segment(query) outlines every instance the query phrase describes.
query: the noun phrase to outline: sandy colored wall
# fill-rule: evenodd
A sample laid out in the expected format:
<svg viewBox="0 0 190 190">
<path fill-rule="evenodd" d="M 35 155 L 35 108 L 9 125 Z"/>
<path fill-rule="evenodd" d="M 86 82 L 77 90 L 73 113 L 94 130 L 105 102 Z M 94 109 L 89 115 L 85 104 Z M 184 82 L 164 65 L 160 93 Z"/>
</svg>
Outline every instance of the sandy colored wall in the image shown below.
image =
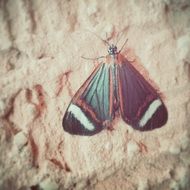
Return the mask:
<svg viewBox="0 0 190 190">
<path fill-rule="evenodd" d="M 97 0 L 93 1 L 85 0 L 78 1 L 62 0 L 50 1 L 36 0 L 1 0 L 0 5 L 0 152 L 0 190 L 32 190 L 41 189 L 46 190 L 69 189 L 89 189 L 102 190 L 106 189 L 131 190 L 187 189 L 190 185 L 190 38 L 190 4 L 189 0 L 177 1 L 164 0 L 160 1 L 109 0 L 105 1 Z M 72 136 L 62 130 L 62 119 L 66 109 L 73 95 L 91 73 L 96 64 L 92 61 L 80 58 L 81 56 L 94 57 L 107 54 L 107 50 L 101 41 L 92 32 L 104 38 L 113 36 L 113 34 L 123 34 L 118 44 L 119 48 L 127 37 L 128 41 L 124 51 L 133 52 L 134 56 L 145 68 L 149 73 L 149 77 L 153 79 L 165 96 L 165 103 L 168 109 L 169 116 L 167 124 L 162 128 L 148 132 L 141 132 L 134 130 L 119 118 L 114 121 L 114 131 L 110 132 L 106 130 L 92 137 Z"/>
</svg>

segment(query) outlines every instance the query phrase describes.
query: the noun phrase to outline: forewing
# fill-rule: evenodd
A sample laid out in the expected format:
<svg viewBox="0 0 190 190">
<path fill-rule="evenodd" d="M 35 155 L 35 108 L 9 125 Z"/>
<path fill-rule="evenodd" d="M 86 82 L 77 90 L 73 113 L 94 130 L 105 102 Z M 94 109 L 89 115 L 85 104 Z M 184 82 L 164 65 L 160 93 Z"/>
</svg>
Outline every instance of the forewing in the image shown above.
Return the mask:
<svg viewBox="0 0 190 190">
<path fill-rule="evenodd" d="M 80 135 L 93 135 L 97 133 L 107 126 L 111 122 L 114 117 L 112 102 L 113 97 L 112 96 L 112 88 L 110 83 L 112 83 L 110 75 L 111 73 L 110 67 L 106 64 L 101 63 L 94 71 L 78 91 L 73 98 L 70 104 L 67 109 L 67 110 L 63 119 L 63 129 L 71 134 Z"/>
<path fill-rule="evenodd" d="M 168 115 L 167 110 L 165 106 L 158 93 L 132 65 L 129 61 L 125 59 L 123 63 L 119 65 L 118 70 L 118 93 L 120 104 L 120 111 L 123 119 L 134 128 L 142 131 L 146 130 L 150 130 L 161 127 L 163 125 L 167 122 Z"/>
</svg>

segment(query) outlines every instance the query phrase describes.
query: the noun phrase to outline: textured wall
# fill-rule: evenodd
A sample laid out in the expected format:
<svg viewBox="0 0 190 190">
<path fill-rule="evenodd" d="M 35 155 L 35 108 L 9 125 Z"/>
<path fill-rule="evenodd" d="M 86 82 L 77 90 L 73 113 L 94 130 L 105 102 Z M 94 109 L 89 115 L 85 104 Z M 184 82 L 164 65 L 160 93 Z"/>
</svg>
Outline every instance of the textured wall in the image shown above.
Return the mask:
<svg viewBox="0 0 190 190">
<path fill-rule="evenodd" d="M 46 190 L 67 189 L 117 189 L 121 190 L 174 189 L 187 189 L 190 184 L 190 73 L 190 0 L 175 1 L 165 0 L 159 1 L 109 0 L 105 1 L 97 0 L 93 1 L 87 0 L 76 1 L 64 0 L 47 1 L 33 0 L 0 0 L 0 7 L 0 154 L 0 189 L 7 190 L 42 189 Z M 129 39 L 125 49 L 132 52 L 149 73 L 150 78 L 156 82 L 166 97 L 165 101 L 169 114 L 168 122 L 164 127 L 150 132 L 141 132 L 134 130 L 118 117 L 114 123 L 115 130 L 110 133 L 105 130 L 97 135 L 89 137 L 72 136 L 62 130 L 62 118 L 71 98 L 80 86 L 90 74 L 95 66 L 93 62 L 81 58 L 81 56 L 94 57 L 105 55 L 107 50 L 100 40 L 89 31 L 94 32 L 103 38 L 109 37 L 116 32 L 124 35 L 118 44 L 119 48 L 127 37 Z"/>
</svg>

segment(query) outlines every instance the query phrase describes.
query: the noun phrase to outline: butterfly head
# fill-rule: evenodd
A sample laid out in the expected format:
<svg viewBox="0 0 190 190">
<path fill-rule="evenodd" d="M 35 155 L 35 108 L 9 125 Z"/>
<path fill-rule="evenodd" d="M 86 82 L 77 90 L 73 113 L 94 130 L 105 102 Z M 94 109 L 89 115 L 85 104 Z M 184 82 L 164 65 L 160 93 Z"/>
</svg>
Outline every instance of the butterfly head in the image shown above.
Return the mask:
<svg viewBox="0 0 190 190">
<path fill-rule="evenodd" d="M 116 46 L 113 44 L 109 46 L 108 51 L 109 55 L 116 55 L 118 53 L 117 50 L 117 46 Z"/>
</svg>

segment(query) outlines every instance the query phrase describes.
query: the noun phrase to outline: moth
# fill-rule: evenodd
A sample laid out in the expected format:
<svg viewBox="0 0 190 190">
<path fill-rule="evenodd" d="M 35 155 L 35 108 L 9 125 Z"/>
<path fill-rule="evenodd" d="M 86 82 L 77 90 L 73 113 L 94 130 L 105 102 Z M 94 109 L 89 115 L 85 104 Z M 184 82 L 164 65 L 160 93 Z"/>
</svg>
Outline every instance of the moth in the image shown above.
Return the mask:
<svg viewBox="0 0 190 190">
<path fill-rule="evenodd" d="M 105 62 L 99 64 L 73 97 L 64 115 L 62 125 L 65 131 L 73 135 L 80 135 L 89 136 L 94 135 L 106 128 L 112 128 L 112 122 L 118 112 L 124 121 L 135 129 L 141 131 L 147 131 L 159 128 L 165 124 L 166 124 L 168 117 L 168 112 L 159 93 L 137 70 L 132 64 L 121 52 L 127 40 L 119 51 L 117 50 L 117 46 L 113 44 L 110 45 L 109 42 L 104 40 L 104 41 L 108 46 L 108 55 L 104 56 Z"/>
</svg>

